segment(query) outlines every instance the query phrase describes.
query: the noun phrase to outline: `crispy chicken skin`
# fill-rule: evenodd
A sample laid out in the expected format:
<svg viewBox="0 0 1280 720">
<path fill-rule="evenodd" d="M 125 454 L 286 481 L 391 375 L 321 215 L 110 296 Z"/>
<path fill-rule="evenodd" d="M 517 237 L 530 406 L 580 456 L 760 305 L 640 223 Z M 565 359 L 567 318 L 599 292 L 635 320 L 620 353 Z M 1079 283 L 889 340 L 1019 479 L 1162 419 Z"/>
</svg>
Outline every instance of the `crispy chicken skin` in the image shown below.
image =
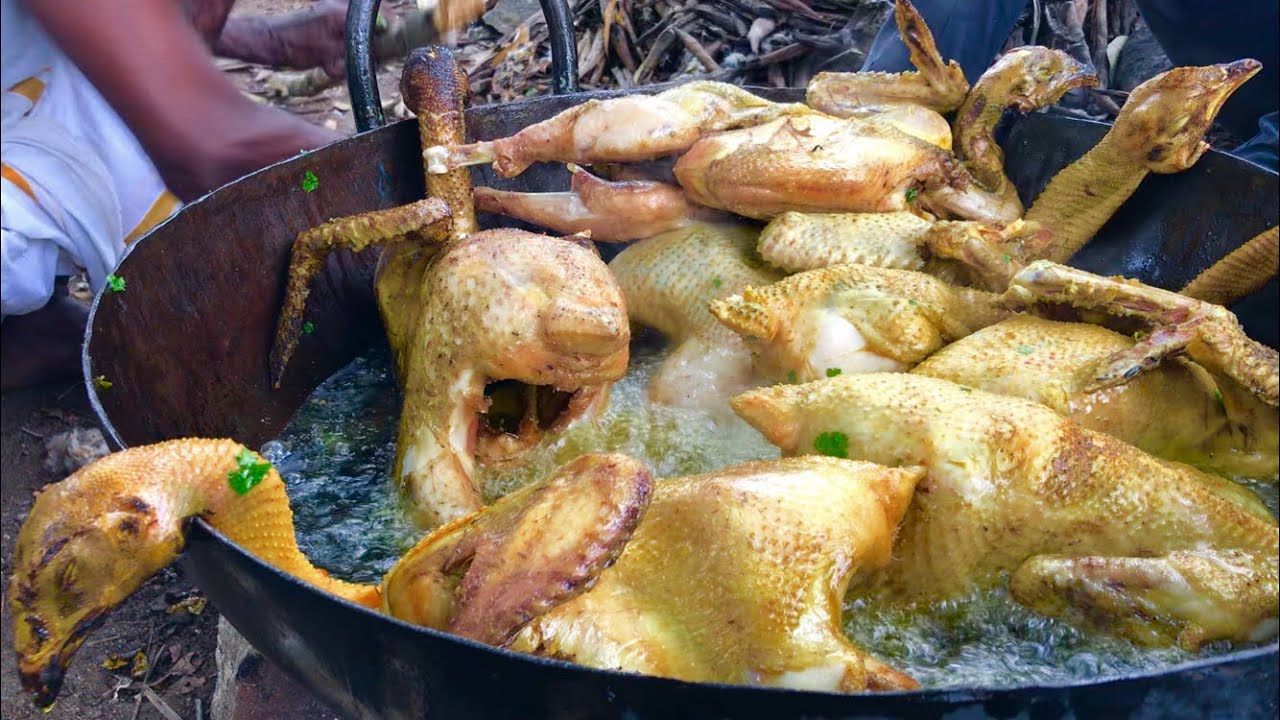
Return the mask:
<svg viewBox="0 0 1280 720">
<path fill-rule="evenodd" d="M 1275 481 L 1280 460 L 1280 419 L 1275 410 L 1232 381 L 1186 358 L 1172 358 L 1116 387 L 1085 391 L 1098 366 L 1136 345 L 1132 338 L 1095 325 L 1049 320 L 1022 314 L 977 331 L 939 350 L 914 368 L 912 373 L 941 378 L 994 393 L 1031 399 L 1075 420 L 1083 427 L 1111 435 L 1159 457 L 1185 463 L 1219 474 Z"/>
<path fill-rule="evenodd" d="M 731 401 L 735 410 L 788 455 L 832 451 L 860 460 L 891 465 L 919 465 L 927 468 L 906 517 L 890 564 L 870 578 L 860 591 L 881 602 L 937 601 L 997 582 L 1009 572 L 1012 597 L 1040 612 L 1097 627 L 1144 644 L 1177 643 L 1191 649 L 1213 640 L 1258 641 L 1276 634 L 1280 539 L 1275 518 L 1252 492 L 1228 480 L 1154 457 L 1111 436 L 1089 430 L 1036 402 L 979 391 L 941 379 L 908 374 L 878 373 L 842 376 L 802 385 L 782 385 L 748 392 Z"/>
<path fill-rule="evenodd" d="M 616 558 L 640 520 L 651 493 L 651 478 L 641 463 L 621 455 L 584 455 L 542 480 L 510 494 L 488 508 L 429 534 L 394 566 L 378 587 L 338 581 L 310 563 L 297 546 L 285 484 L 263 459 L 232 440 L 182 439 L 133 448 L 112 454 L 43 489 L 19 531 L 8 591 L 21 684 L 41 708 L 53 704 L 73 654 L 108 613 L 154 574 L 175 560 L 184 546 L 188 521 L 197 516 L 254 556 L 318 588 L 367 607 L 381 608 L 400 618 L 500 646 L 529 619 L 586 590 Z M 241 494 L 232 488 L 228 475 L 255 465 L 260 481 Z"/>
<path fill-rule="evenodd" d="M 727 398 L 754 385 L 750 356 L 739 337 L 716 321 L 707 308 L 708 302 L 754 284 L 766 284 L 781 278 L 781 273 L 769 267 L 755 255 L 756 230 L 740 225 L 701 223 L 652 237 L 631 245 L 611 261 L 609 266 L 624 294 L 631 322 L 655 329 L 667 337 L 674 348 L 651 382 L 650 397 L 655 403 L 702 409 L 712 413 L 729 415 Z"/>
<path fill-rule="evenodd" d="M 850 643 L 840 627 L 840 608 L 851 578 L 889 563 L 894 533 L 921 472 L 919 468 L 891 468 L 831 458 L 809 457 L 749 463 L 702 475 L 657 481 L 648 511 L 615 565 L 604 572 L 591 590 L 535 619 L 519 632 L 512 648 L 568 659 L 585 665 L 689 680 L 757 684 L 843 692 L 915 688 L 915 681 Z"/>
</svg>

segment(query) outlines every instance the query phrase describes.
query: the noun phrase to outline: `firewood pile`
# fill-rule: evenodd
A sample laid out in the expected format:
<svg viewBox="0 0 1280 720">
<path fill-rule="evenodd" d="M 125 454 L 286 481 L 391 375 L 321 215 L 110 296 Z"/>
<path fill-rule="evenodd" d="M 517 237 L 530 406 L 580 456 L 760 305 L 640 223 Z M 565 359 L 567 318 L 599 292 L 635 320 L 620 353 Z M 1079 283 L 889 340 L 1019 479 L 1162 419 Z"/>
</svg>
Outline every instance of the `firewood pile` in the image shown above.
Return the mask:
<svg viewBox="0 0 1280 720">
<path fill-rule="evenodd" d="M 893 8 L 890 0 L 572 0 L 579 62 L 579 84 L 584 89 L 622 88 L 689 79 L 713 79 L 748 85 L 803 87 L 817 71 L 859 69 L 875 34 Z M 1148 37 L 1133 0 L 1040 0 L 1030 3 L 1006 44 L 1006 49 L 1029 43 L 1059 48 L 1098 68 L 1102 81 L 1098 91 L 1081 94 L 1067 103 L 1076 113 L 1096 117 L 1113 116 L 1128 89 L 1168 66 L 1154 41 L 1142 44 L 1149 51 L 1135 66 L 1126 68 L 1124 48 L 1130 38 Z M 497 103 L 549 92 L 550 53 L 547 28 L 536 0 L 498 0 L 487 15 L 458 38 L 459 52 L 477 103 Z"/>
</svg>

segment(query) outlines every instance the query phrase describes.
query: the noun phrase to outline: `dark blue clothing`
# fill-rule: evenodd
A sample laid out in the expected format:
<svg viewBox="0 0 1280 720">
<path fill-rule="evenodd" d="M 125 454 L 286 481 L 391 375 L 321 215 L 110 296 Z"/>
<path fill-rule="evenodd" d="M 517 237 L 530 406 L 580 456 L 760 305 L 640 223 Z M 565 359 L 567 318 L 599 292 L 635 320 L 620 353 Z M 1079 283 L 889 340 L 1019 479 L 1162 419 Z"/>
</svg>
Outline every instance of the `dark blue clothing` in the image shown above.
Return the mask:
<svg viewBox="0 0 1280 720">
<path fill-rule="evenodd" d="M 1280 24 L 1280 3 L 1275 0 L 1237 0 L 1225 6 L 1196 0 L 1137 0 L 1138 7 L 1152 33 L 1174 65 L 1206 65 L 1253 57 L 1263 63 L 1263 69 L 1235 92 L 1220 111 L 1217 121 L 1237 137 L 1253 137 L 1232 152 L 1276 172 L 1278 165 L 1277 110 L 1280 106 L 1280 52 L 1277 41 L 1277 28 Z M 1027 4 L 1026 0 L 914 0 L 914 5 L 930 27 L 943 58 L 957 60 L 972 84 L 997 56 Z M 894 72 L 911 69 L 906 47 L 901 43 L 892 15 L 875 37 L 862 69 Z"/>
</svg>

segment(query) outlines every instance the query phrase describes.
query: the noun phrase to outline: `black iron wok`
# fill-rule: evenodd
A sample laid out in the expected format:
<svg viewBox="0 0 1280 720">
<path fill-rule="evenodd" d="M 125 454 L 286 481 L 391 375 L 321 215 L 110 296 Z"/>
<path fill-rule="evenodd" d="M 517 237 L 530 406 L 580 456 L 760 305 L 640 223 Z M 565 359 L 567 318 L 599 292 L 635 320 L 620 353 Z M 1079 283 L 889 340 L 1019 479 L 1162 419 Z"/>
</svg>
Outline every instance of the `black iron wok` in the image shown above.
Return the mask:
<svg viewBox="0 0 1280 720">
<path fill-rule="evenodd" d="M 232 437 L 254 448 L 277 435 L 312 389 L 377 339 L 381 330 L 371 291 L 373 253 L 336 255 L 315 285 L 306 311 L 316 330 L 302 339 L 281 391 L 268 388 L 267 357 L 285 281 L 289 247 L 296 233 L 329 218 L 411 202 L 424 193 L 417 126 L 410 120 L 363 134 L 255 173 L 193 203 L 134 245 L 116 272 L 128 279 L 127 292 L 98 295 L 83 350 L 89 397 L 110 442 L 119 448 L 183 436 Z M 485 717 L 518 718 L 655 718 L 1050 717 L 1274 717 L 1280 704 L 1276 643 L 1150 673 L 1067 685 L 847 695 L 685 682 L 597 670 L 507 652 L 388 618 L 321 592 L 260 562 L 201 522 L 195 522 L 186 554 L 188 570 L 218 608 L 252 644 L 335 708 L 352 718 Z M 1277 222 L 1278 175 L 1224 154 L 1210 152 L 1188 173 L 1150 177 L 1074 263 L 1095 272 L 1120 273 L 1174 290 L 1243 241 Z M 1035 114 L 1017 121 L 1004 144 L 1011 175 L 1025 201 L 1035 196 L 1053 174 L 1097 142 L 1106 125 Z M 469 130 L 476 139 L 500 137 L 589 97 L 575 93 L 470 110 Z M 1275 281 L 1236 307 L 1253 336 L 1275 345 L 1278 299 Z M 475 172 L 476 183 L 527 190 L 564 189 L 568 178 L 561 167 L 538 166 L 515 180 L 497 180 L 486 169 Z M 310 193 L 300 186 L 304 171 L 314 171 L 320 186 Z M 776 99 L 798 99 L 800 91 L 757 90 Z M 101 375 L 113 384 L 99 391 L 92 379 Z"/>
</svg>

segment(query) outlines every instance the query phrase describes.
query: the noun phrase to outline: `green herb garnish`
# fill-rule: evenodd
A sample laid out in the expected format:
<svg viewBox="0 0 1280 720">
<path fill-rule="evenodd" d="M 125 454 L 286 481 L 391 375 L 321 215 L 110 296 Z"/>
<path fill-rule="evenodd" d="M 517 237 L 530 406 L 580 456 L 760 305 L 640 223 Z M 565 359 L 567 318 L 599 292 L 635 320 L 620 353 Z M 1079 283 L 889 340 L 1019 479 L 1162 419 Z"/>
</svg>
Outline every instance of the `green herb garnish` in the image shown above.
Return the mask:
<svg viewBox="0 0 1280 720">
<path fill-rule="evenodd" d="M 301 330 L 303 334 L 312 334 L 314 330 L 314 326 L 311 321 L 307 321 L 302 324 Z"/>
<path fill-rule="evenodd" d="M 960 386 L 960 390 L 964 392 L 971 392 L 974 390 L 970 387 L 966 386 Z"/>
<path fill-rule="evenodd" d="M 108 289 L 113 292 L 123 292 L 126 288 L 126 283 L 124 278 L 115 274 L 109 274 L 106 278 L 106 284 Z"/>
<path fill-rule="evenodd" d="M 919 196 L 919 189 L 912 187 L 907 190 L 905 196 L 908 203 L 914 202 L 914 200 Z"/>
<path fill-rule="evenodd" d="M 1214 397 L 1218 404 L 1225 409 L 1225 401 L 1220 389 L 1215 387 L 1214 392 Z"/>
<path fill-rule="evenodd" d="M 846 434 L 838 431 L 831 431 L 819 434 L 814 441 L 814 449 L 819 453 L 823 455 L 841 458 L 848 458 L 848 438 Z"/>
<path fill-rule="evenodd" d="M 99 375 L 94 377 L 92 381 L 95 387 L 95 388 L 104 390 L 112 387 L 113 383 L 105 378 L 105 375 Z"/>
<path fill-rule="evenodd" d="M 1008 253 L 1002 255 L 1002 260 L 1006 263 L 1010 263 L 1012 258 Z"/>
<path fill-rule="evenodd" d="M 838 376 L 842 373 L 842 369 L 837 367 L 826 368 L 826 376 L 829 378 Z"/>
<path fill-rule="evenodd" d="M 908 302 L 910 306 L 917 306 L 918 302 L 914 299 L 909 299 Z"/>
<path fill-rule="evenodd" d="M 719 288 L 722 286 L 722 282 L 721 278 L 717 277 L 712 280 L 712 283 L 715 288 Z"/>
<path fill-rule="evenodd" d="M 318 178 L 312 171 L 308 170 L 304 173 L 301 185 L 303 190 L 306 192 L 313 192 L 318 186 Z"/>
<path fill-rule="evenodd" d="M 236 468 L 228 472 L 229 485 L 236 494 L 243 495 L 263 480 L 271 467 L 269 461 L 258 462 L 256 455 L 245 447 L 236 456 Z"/>
<path fill-rule="evenodd" d="M 792 370 L 787 373 L 787 379 L 789 383 L 794 384 L 798 382 L 798 376 L 796 370 Z"/>
<path fill-rule="evenodd" d="M 1020 345 L 1016 348 L 1018 353 L 1025 355 L 1030 355 L 1033 351 L 1033 347 L 1026 345 Z"/>
</svg>

